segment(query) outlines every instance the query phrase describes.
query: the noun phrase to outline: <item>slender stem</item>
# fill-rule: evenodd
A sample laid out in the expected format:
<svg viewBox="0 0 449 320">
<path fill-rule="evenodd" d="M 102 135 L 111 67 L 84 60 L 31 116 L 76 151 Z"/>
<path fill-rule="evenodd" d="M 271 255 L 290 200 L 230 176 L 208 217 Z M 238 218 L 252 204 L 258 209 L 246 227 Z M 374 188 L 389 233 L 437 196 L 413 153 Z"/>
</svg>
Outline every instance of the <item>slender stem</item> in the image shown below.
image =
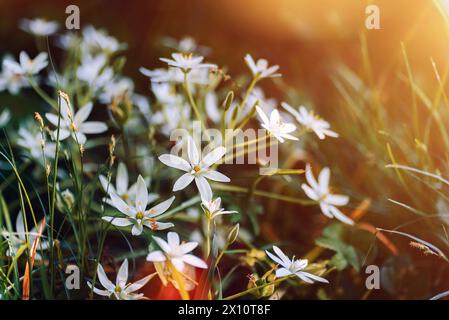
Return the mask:
<svg viewBox="0 0 449 320">
<path fill-rule="evenodd" d="M 50 245 L 51 251 L 50 249 L 50 254 L 51 266 L 50 264 L 51 272 L 51 285 L 50 292 L 52 297 L 54 290 L 54 248 L 53 244 L 54 234 L 54 222 L 56 199 L 56 190 L 57 178 L 58 162 L 60 147 L 60 139 L 59 141 L 60 133 L 60 127 L 61 117 L 60 112 L 61 108 L 60 97 L 58 99 L 58 122 L 56 140 L 55 157 L 54 161 L 53 176 L 52 197 L 50 213 Z"/>
<path fill-rule="evenodd" d="M 254 190 L 253 193 L 254 195 L 269 198 L 297 204 L 306 205 L 311 205 L 316 204 L 316 201 L 310 200 L 302 199 L 295 197 L 286 196 L 279 194 L 258 190 Z M 249 193 L 250 189 L 233 185 L 224 184 L 218 183 L 214 183 L 212 187 L 216 190 L 232 192 L 243 193 Z"/>
<path fill-rule="evenodd" d="M 28 79 L 28 80 L 31 86 L 39 96 L 49 104 L 53 107 L 52 108 L 59 111 L 59 103 L 56 102 L 41 89 L 30 76 Z"/>
<path fill-rule="evenodd" d="M 207 136 L 208 137 L 207 127 L 203 120 L 199 110 L 193 98 L 190 88 L 187 75 L 189 74 L 186 71 L 184 74 L 184 81 L 183 86 L 188 99 L 197 119 L 201 124 L 202 128 Z"/>
<path fill-rule="evenodd" d="M 245 95 L 240 105 L 239 106 L 239 112 L 242 110 L 246 103 L 251 93 L 259 79 L 259 76 L 257 75 L 255 76 L 254 76 L 246 91 Z M 234 128 L 236 124 L 234 119 L 233 123 L 231 123 L 231 128 Z"/>
<path fill-rule="evenodd" d="M 233 300 L 237 298 L 241 297 L 254 291 L 264 288 L 268 286 L 277 284 L 282 282 L 288 279 L 293 276 L 286 276 L 288 277 L 283 277 L 278 279 L 271 282 L 266 283 L 260 286 L 254 287 L 241 292 L 224 298 L 223 300 Z"/>
<path fill-rule="evenodd" d="M 209 257 L 211 248 L 210 240 L 211 236 L 210 229 L 211 231 L 211 218 L 209 217 L 207 217 L 207 222 L 206 239 L 206 251 L 205 253 L 206 259 Z"/>
</svg>

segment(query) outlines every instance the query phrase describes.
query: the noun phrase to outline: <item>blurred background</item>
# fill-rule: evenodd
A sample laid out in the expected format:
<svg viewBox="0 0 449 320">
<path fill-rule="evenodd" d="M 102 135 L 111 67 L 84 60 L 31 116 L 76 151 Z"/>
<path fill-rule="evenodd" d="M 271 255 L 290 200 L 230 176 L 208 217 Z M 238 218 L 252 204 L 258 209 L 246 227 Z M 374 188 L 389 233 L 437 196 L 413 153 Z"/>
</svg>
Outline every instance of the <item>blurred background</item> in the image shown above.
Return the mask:
<svg viewBox="0 0 449 320">
<path fill-rule="evenodd" d="M 279 64 L 283 79 L 273 85 L 262 85 L 268 96 L 297 105 L 304 102 L 314 107 L 342 137 L 337 142 L 328 140 L 309 146 L 311 160 L 332 167 L 333 177 L 344 193 L 351 194 L 353 210 L 363 199 L 370 199 L 371 205 L 363 219 L 376 227 L 393 228 L 417 218 L 406 210 L 389 202 L 389 198 L 415 205 L 419 210 L 436 213 L 438 196 L 411 179 L 400 183 L 394 171 L 385 169 L 385 165 L 391 162 L 390 149 L 398 163 L 414 166 L 425 164 L 420 168 L 447 173 L 447 148 L 435 126 L 427 126 L 430 117 L 424 96 L 433 101 L 437 91 L 441 104 L 448 88 L 446 84 L 439 85 L 435 69 L 444 80 L 449 68 L 449 28 L 441 12 L 432 0 L 385 0 L 365 1 L 343 0 L 201 0 L 179 1 L 172 0 L 132 1 L 0 0 L 0 54 L 10 53 L 17 56 L 21 49 L 35 55 L 36 47 L 31 37 L 17 28 L 20 18 L 42 17 L 65 24 L 65 7 L 70 4 L 78 5 L 81 12 L 81 24 L 105 28 L 111 35 L 128 44 L 125 74 L 133 78 L 138 92 L 148 95 L 148 79 L 138 72 L 139 67 L 155 68 L 164 65 L 157 59 L 170 53 L 160 45 L 162 37 L 169 36 L 179 39 L 190 35 L 201 44 L 213 49 L 207 60 L 225 67 L 228 74 L 237 75 L 247 71 L 243 58 L 247 52 L 258 58 L 264 57 L 272 64 Z M 386 291 L 370 294 L 374 298 L 428 298 L 433 294 L 449 289 L 449 279 L 446 264 L 436 257 L 423 256 L 404 239 L 392 238 L 400 253 L 395 255 L 381 246 L 373 261 L 384 267 Z M 327 220 L 319 214 L 304 215 L 295 207 L 277 203 L 271 205 L 272 210 L 261 218 L 261 237 L 266 241 L 290 241 L 291 251 L 301 252 L 313 246 Z M 337 277 L 340 285 L 326 293 L 334 298 L 363 298 L 364 272 L 351 270 Z M 410 224 L 408 231 L 447 247 L 447 240 L 440 236 L 442 221 Z M 366 30 L 365 25 L 367 4 L 376 4 L 380 10 L 380 30 Z M 25 100 L 12 99 L 5 93 L 1 93 L 0 102 L 6 104 L 18 115 L 27 111 Z M 412 130 L 411 112 L 413 104 L 417 105 L 419 125 Z M 424 141 L 427 160 L 422 163 L 419 144 Z M 422 93 L 411 89 L 410 74 Z M 50 38 L 50 45 L 56 58 L 59 53 Z M 359 112 L 347 112 L 350 101 Z M 279 219 L 280 204 L 284 219 Z M 440 1 L 442 10 L 446 9 L 444 1 Z"/>
</svg>

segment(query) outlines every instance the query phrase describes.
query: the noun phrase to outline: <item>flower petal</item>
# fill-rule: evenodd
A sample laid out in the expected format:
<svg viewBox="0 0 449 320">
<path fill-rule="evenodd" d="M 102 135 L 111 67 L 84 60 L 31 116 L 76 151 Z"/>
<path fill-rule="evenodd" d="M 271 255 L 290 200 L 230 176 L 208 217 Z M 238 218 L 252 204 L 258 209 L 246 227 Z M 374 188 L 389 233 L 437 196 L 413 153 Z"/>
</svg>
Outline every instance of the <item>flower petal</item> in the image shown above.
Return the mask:
<svg viewBox="0 0 449 320">
<path fill-rule="evenodd" d="M 163 262 L 167 260 L 167 259 L 163 252 L 159 250 L 157 250 L 149 253 L 146 258 L 147 261 L 156 262 Z"/>
<path fill-rule="evenodd" d="M 306 277 L 311 279 L 315 281 L 326 283 L 328 283 L 330 282 L 326 279 L 315 275 L 307 272 L 301 271 L 302 272 L 298 272 L 300 273 Z"/>
<path fill-rule="evenodd" d="M 75 124 L 79 126 L 88 118 L 91 113 L 93 106 L 92 102 L 89 102 L 78 110 L 78 111 L 75 115 L 73 120 Z"/>
<path fill-rule="evenodd" d="M 229 182 L 231 181 L 230 178 L 223 174 L 217 171 L 213 170 L 206 170 L 208 171 L 204 171 L 202 175 L 203 176 L 208 179 L 215 181 L 222 182 Z"/>
<path fill-rule="evenodd" d="M 173 202 L 175 198 L 175 196 L 172 196 L 172 197 L 165 201 L 155 206 L 148 211 L 146 211 L 150 214 L 147 216 L 151 217 L 154 217 L 159 215 L 163 213 L 170 207 Z"/>
<path fill-rule="evenodd" d="M 316 190 L 314 190 L 306 184 L 302 184 L 301 187 L 306 194 L 309 198 L 315 201 L 318 201 L 319 199 L 319 197 L 315 191 Z"/>
<path fill-rule="evenodd" d="M 111 193 L 109 194 L 114 207 L 126 215 L 129 216 L 133 217 L 135 214 L 134 210 L 127 204 L 123 201 L 124 200 L 114 193 Z"/>
<path fill-rule="evenodd" d="M 158 245 L 165 253 L 169 253 L 171 250 L 171 248 L 169 244 L 164 239 L 154 236 L 153 237 L 153 238 Z"/>
<path fill-rule="evenodd" d="M 337 208 L 333 206 L 329 206 L 329 209 L 333 216 L 337 219 L 346 224 L 350 225 L 354 225 L 354 221 L 345 215 Z"/>
<path fill-rule="evenodd" d="M 269 252 L 270 251 L 265 250 L 265 252 L 268 256 L 271 259 L 278 264 L 282 265 L 283 266 L 286 264 L 278 257 Z"/>
<path fill-rule="evenodd" d="M 187 140 L 187 153 L 189 160 L 192 165 L 198 165 L 200 160 L 199 159 L 200 155 L 199 154 L 198 149 L 195 142 L 191 136 L 189 136 Z"/>
<path fill-rule="evenodd" d="M 291 275 L 292 273 L 291 271 L 286 268 L 280 268 L 276 270 L 276 277 L 280 278 Z"/>
<path fill-rule="evenodd" d="M 108 128 L 106 124 L 102 122 L 96 121 L 91 121 L 83 123 L 79 126 L 79 131 L 86 134 L 97 134 L 102 133 L 108 130 Z"/>
<path fill-rule="evenodd" d="M 143 213 L 148 203 L 148 190 L 145 181 L 141 175 L 140 174 L 137 180 L 136 201 L 136 208 L 142 212 Z"/>
<path fill-rule="evenodd" d="M 202 199 L 211 199 L 212 197 L 212 190 L 209 184 L 206 179 L 202 176 L 197 176 L 199 177 L 195 177 L 195 182 L 199 191 L 200 195 Z"/>
<path fill-rule="evenodd" d="M 329 189 L 330 171 L 330 169 L 326 167 L 322 169 L 319 175 L 318 180 L 319 186 L 323 193 L 327 193 L 327 192 Z"/>
<path fill-rule="evenodd" d="M 221 146 L 216 148 L 210 152 L 202 159 L 201 164 L 202 169 L 205 169 L 209 167 L 213 164 L 214 164 L 224 156 L 226 152 L 226 148 Z"/>
<path fill-rule="evenodd" d="M 128 172 L 126 166 L 123 162 L 120 162 L 118 166 L 116 180 L 116 186 L 117 192 L 121 195 L 127 192 L 128 191 L 129 181 Z"/>
<path fill-rule="evenodd" d="M 276 246 L 273 246 L 273 249 L 274 251 L 277 255 L 284 263 L 285 264 L 290 265 L 292 262 L 283 252 L 281 249 Z"/>
<path fill-rule="evenodd" d="M 184 243 L 179 246 L 180 251 L 184 254 L 186 254 L 194 250 L 198 245 L 198 243 L 196 242 L 186 242 L 188 243 Z"/>
<path fill-rule="evenodd" d="M 159 160 L 166 165 L 180 170 L 187 171 L 187 172 L 191 170 L 192 169 L 189 163 L 185 160 L 177 156 L 176 156 L 169 154 L 164 154 L 160 156 L 159 155 Z"/>
<path fill-rule="evenodd" d="M 207 269 L 208 267 L 207 263 L 205 262 L 201 259 L 191 254 L 187 254 L 183 256 L 183 261 L 188 264 L 198 268 Z"/>
<path fill-rule="evenodd" d="M 113 283 L 109 280 L 101 264 L 98 264 L 97 272 L 98 278 L 103 287 L 110 291 L 115 289 L 115 287 Z"/>
<path fill-rule="evenodd" d="M 181 190 L 185 188 L 193 181 L 194 177 L 190 172 L 187 172 L 177 179 L 173 187 L 173 191 L 177 191 Z"/>
<path fill-rule="evenodd" d="M 107 221 L 116 226 L 123 227 L 125 227 L 133 224 L 133 222 L 131 219 L 127 218 L 121 218 L 106 216 L 107 217 L 102 217 L 103 220 Z"/>
<path fill-rule="evenodd" d="M 128 276 L 128 261 L 126 258 L 122 263 L 118 271 L 116 279 L 116 285 L 123 287 L 127 284 Z"/>
<path fill-rule="evenodd" d="M 140 235 L 143 231 L 143 225 L 139 224 L 135 223 L 137 224 L 134 224 L 131 231 L 132 235 L 136 236 Z"/>
<path fill-rule="evenodd" d="M 311 166 L 308 162 L 306 165 L 305 173 L 307 182 L 311 187 L 312 189 L 317 190 L 318 188 L 318 184 L 314 176 L 312 171 Z"/>
<path fill-rule="evenodd" d="M 336 195 L 330 194 L 326 197 L 325 201 L 330 204 L 338 206 L 342 206 L 346 205 L 349 201 L 349 197 L 345 195 Z"/>
<path fill-rule="evenodd" d="M 178 234 L 175 232 L 169 232 L 167 235 L 167 242 L 168 244 L 171 248 L 178 247 L 180 243 L 180 239 Z"/>
<path fill-rule="evenodd" d="M 147 284 L 150 279 L 154 277 L 154 274 L 151 274 L 135 282 L 130 285 L 125 289 L 126 293 L 131 293 L 140 289 Z"/>
</svg>

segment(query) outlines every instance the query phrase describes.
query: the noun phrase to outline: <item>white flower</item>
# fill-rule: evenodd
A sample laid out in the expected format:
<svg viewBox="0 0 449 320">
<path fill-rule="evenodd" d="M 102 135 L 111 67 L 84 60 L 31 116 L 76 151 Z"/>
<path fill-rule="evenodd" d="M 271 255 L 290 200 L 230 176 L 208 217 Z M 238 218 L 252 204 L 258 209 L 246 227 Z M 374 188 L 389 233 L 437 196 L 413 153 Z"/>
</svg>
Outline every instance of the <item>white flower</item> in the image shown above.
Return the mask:
<svg viewBox="0 0 449 320">
<path fill-rule="evenodd" d="M 30 33 L 37 36 L 48 36 L 54 34 L 58 29 L 58 24 L 57 22 L 49 21 L 39 18 L 38 18 L 30 20 L 31 19 L 22 19 L 19 24 L 20 28 L 26 32 Z"/>
<path fill-rule="evenodd" d="M 191 106 L 184 104 L 181 103 L 177 104 L 171 104 L 167 105 L 160 111 L 156 112 L 152 115 L 150 120 L 151 124 L 161 125 L 160 132 L 170 137 L 171 132 L 175 129 L 177 129 L 185 126 L 190 118 L 191 112 Z"/>
<path fill-rule="evenodd" d="M 43 52 L 39 54 L 33 59 L 31 59 L 25 51 L 21 51 L 19 55 L 20 66 L 24 75 L 33 75 L 37 74 L 48 65 L 47 57 L 48 57 L 47 53 Z"/>
<path fill-rule="evenodd" d="M 304 271 L 308 264 L 308 259 L 301 259 L 295 260 L 294 256 L 291 260 L 276 246 L 273 246 L 273 250 L 277 254 L 275 255 L 266 250 L 266 254 L 275 262 L 283 267 L 276 269 L 276 277 L 280 278 L 286 276 L 295 275 L 305 282 L 309 283 L 313 283 L 315 281 L 326 283 L 330 283 L 327 280 L 323 278 Z"/>
<path fill-rule="evenodd" d="M 4 239 L 6 239 L 9 245 L 9 248 L 6 253 L 9 256 L 14 257 L 17 252 L 21 246 L 27 243 L 27 235 L 28 237 L 30 247 L 32 246 L 38 235 L 38 231 L 35 227 L 30 230 L 26 234 L 23 214 L 20 210 L 16 219 L 16 232 L 9 232 L 8 230 L 4 229 L 1 230 L 1 234 Z M 38 251 L 42 250 L 46 250 L 49 246 L 48 241 L 42 241 L 42 235 L 35 255 L 35 260 L 42 260 L 41 256 Z M 38 227 L 40 227 L 43 221 L 38 222 Z M 45 230 L 45 226 L 44 224 L 43 230 Z"/>
<path fill-rule="evenodd" d="M 134 89 L 134 84 L 132 80 L 126 77 L 121 77 L 119 78 L 115 78 L 103 84 L 102 92 L 99 98 L 100 102 L 106 104 L 110 104 L 115 98 L 123 96 L 126 92 L 131 96 Z"/>
<path fill-rule="evenodd" d="M 156 262 L 164 262 L 168 260 L 171 262 L 178 271 L 183 272 L 186 264 L 199 268 L 207 269 L 207 264 L 201 259 L 189 253 L 193 250 L 198 246 L 198 242 L 189 242 L 180 244 L 180 239 L 178 234 L 174 232 L 169 232 L 167 235 L 167 241 L 155 236 L 153 238 L 162 250 L 157 250 L 149 253 L 146 259 L 147 261 Z"/>
<path fill-rule="evenodd" d="M 139 68 L 140 72 L 151 79 L 151 82 L 156 83 L 172 82 L 177 83 L 183 83 L 185 75 L 181 69 L 175 68 L 164 69 L 160 68 L 151 70 L 150 70 L 143 67 Z M 209 74 L 208 69 L 195 69 L 190 71 L 187 75 L 189 83 L 193 84 L 204 85 L 209 84 Z"/>
<path fill-rule="evenodd" d="M 140 289 L 147 284 L 150 279 L 155 275 L 151 274 L 133 283 L 128 283 L 128 261 L 129 260 L 125 259 L 120 267 L 116 277 L 116 283 L 114 284 L 109 280 L 101 264 L 98 264 L 97 273 L 99 281 L 106 290 L 95 288 L 88 280 L 87 284 L 95 293 L 99 295 L 117 299 L 118 300 L 132 300 L 145 299 L 144 295 L 135 293 L 135 291 Z"/>
<path fill-rule="evenodd" d="M 175 198 L 174 196 L 167 200 L 155 206 L 148 210 L 146 208 L 149 201 L 149 197 L 147 187 L 143 177 L 139 175 L 137 182 L 135 203 L 133 206 L 129 205 L 115 193 L 110 193 L 109 195 L 113 206 L 128 217 L 124 218 L 112 217 L 103 217 L 103 220 L 110 222 L 116 226 L 124 227 L 132 225 L 132 235 L 136 236 L 142 234 L 144 225 L 152 230 L 162 230 L 175 226 L 171 223 L 164 223 L 156 221 L 156 217 L 165 212 L 172 204 Z"/>
<path fill-rule="evenodd" d="M 159 102 L 163 104 L 178 104 L 182 102 L 182 100 L 180 96 L 176 94 L 176 92 L 171 84 L 167 83 L 160 83 L 155 82 L 151 83 L 151 89 L 153 93 L 158 101 Z"/>
<path fill-rule="evenodd" d="M 105 176 L 101 175 L 99 177 L 100 182 L 104 191 L 108 193 L 108 194 L 113 193 L 123 199 L 127 204 L 131 204 L 135 202 L 137 192 L 137 188 L 138 184 L 137 182 L 129 186 L 129 180 L 128 171 L 124 163 L 121 162 L 118 164 L 118 168 L 116 178 L 116 182 L 115 187 L 111 184 Z M 148 202 L 147 204 L 152 202 L 159 197 L 155 194 L 148 194 Z M 107 202 L 112 205 L 111 199 L 107 199 Z"/>
<path fill-rule="evenodd" d="M 274 72 L 276 72 L 279 68 L 278 64 L 273 66 L 269 67 L 268 66 L 268 61 L 264 59 L 260 59 L 255 62 L 250 54 L 247 54 L 244 59 L 251 71 L 254 77 L 256 77 L 260 79 L 262 78 L 275 77 L 279 77 L 282 75 Z"/>
<path fill-rule="evenodd" d="M 5 59 L 3 62 L 3 68 L 6 68 L 12 71 L 17 75 L 28 76 L 36 75 L 37 74 L 48 65 L 47 57 L 48 57 L 47 53 L 43 52 L 39 54 L 32 60 L 25 51 L 21 51 L 19 55 L 19 63 L 11 59 Z"/>
<path fill-rule="evenodd" d="M 178 40 L 170 37 L 166 37 L 162 39 L 162 44 L 172 49 L 174 49 L 180 52 L 187 53 L 200 52 L 206 54 L 210 52 L 210 48 L 203 46 L 198 45 L 195 39 L 189 36 L 185 36 L 178 41 Z"/>
<path fill-rule="evenodd" d="M 33 158 L 37 160 L 41 160 L 44 155 L 47 157 L 54 157 L 56 148 L 56 144 L 51 142 L 47 142 L 43 141 L 41 132 L 35 133 L 31 132 L 25 128 L 21 127 L 18 131 L 19 136 L 17 140 L 17 144 L 21 147 L 27 150 Z M 44 147 L 44 149 L 41 148 Z"/>
<path fill-rule="evenodd" d="M 121 46 L 117 39 L 111 36 L 107 35 L 107 33 L 101 30 L 96 30 L 93 26 L 89 25 L 84 28 L 82 33 L 83 35 L 83 40 L 81 46 L 82 50 L 87 53 L 94 54 L 101 52 L 108 53 L 106 54 L 111 54 L 119 50 Z"/>
<path fill-rule="evenodd" d="M 214 200 L 210 199 L 202 199 L 202 203 L 203 207 L 207 212 L 207 213 L 210 217 L 210 219 L 214 219 L 218 216 L 228 214 L 237 213 L 237 211 L 227 211 L 222 208 L 221 207 L 221 198 L 219 197 Z"/>
<path fill-rule="evenodd" d="M 273 110 L 269 119 L 262 109 L 258 106 L 256 106 L 257 113 L 258 113 L 262 121 L 262 127 L 264 128 L 277 139 L 282 143 L 286 140 L 283 139 L 295 140 L 299 139 L 290 134 L 292 132 L 296 130 L 296 126 L 290 123 L 285 123 L 281 118 L 279 113 L 277 109 Z"/>
<path fill-rule="evenodd" d="M 58 46 L 66 50 L 68 50 L 80 45 L 81 40 L 77 33 L 68 31 L 64 34 L 59 36 L 56 42 Z"/>
<path fill-rule="evenodd" d="M 313 200 L 319 202 L 322 213 L 330 218 L 336 218 L 342 222 L 351 225 L 355 224 L 352 220 L 343 214 L 336 206 L 345 206 L 349 201 L 349 197 L 345 195 L 339 195 L 331 194 L 329 190 L 330 171 L 327 167 L 321 170 L 317 182 L 312 172 L 310 164 L 307 164 L 305 173 L 308 184 L 302 184 L 302 188 L 308 197 Z"/>
<path fill-rule="evenodd" d="M 194 56 L 191 54 L 174 53 L 170 56 L 174 59 L 160 58 L 161 61 L 166 62 L 169 66 L 181 69 L 184 73 L 188 73 L 192 70 L 203 69 L 217 68 L 216 64 L 208 64 L 202 63 L 204 57 L 200 56 Z"/>
<path fill-rule="evenodd" d="M 60 98 L 61 104 L 60 108 L 61 110 L 61 115 L 59 135 L 59 140 L 63 140 L 71 136 L 80 144 L 83 145 L 87 142 L 86 134 L 97 134 L 105 132 L 108 128 L 105 123 L 96 121 L 86 121 L 91 113 L 93 106 L 94 105 L 90 102 L 78 110 L 78 111 L 74 116 L 72 110 L 65 100 L 65 99 Z M 58 115 L 46 113 L 46 117 L 54 126 L 58 127 Z M 56 135 L 56 129 L 54 133 Z"/>
<path fill-rule="evenodd" d="M 308 129 L 313 131 L 320 139 L 324 139 L 326 135 L 327 136 L 334 137 L 338 137 L 338 134 L 330 130 L 330 124 L 326 121 L 322 119 L 317 116 L 312 112 L 308 112 L 304 106 L 299 106 L 299 112 L 285 102 L 284 101 L 281 105 L 296 118 L 297 121 Z"/>
<path fill-rule="evenodd" d="M 212 191 L 207 179 L 220 182 L 229 182 L 230 180 L 227 176 L 217 171 L 210 169 L 210 167 L 221 159 L 226 154 L 226 148 L 221 146 L 216 148 L 201 159 L 197 148 L 193 139 L 190 135 L 187 140 L 187 153 L 189 161 L 187 161 L 180 157 L 169 154 L 164 154 L 159 157 L 159 160 L 166 165 L 187 172 L 177 179 L 173 187 L 173 192 L 186 188 L 194 179 L 202 198 L 207 199 L 212 199 Z"/>
<path fill-rule="evenodd" d="M 14 95 L 18 94 L 21 88 L 27 87 L 30 85 L 23 73 L 21 66 L 10 57 L 5 57 L 2 63 L 2 71 L 0 74 L 0 91 L 7 90 Z"/>
<path fill-rule="evenodd" d="M 87 82 L 88 84 L 94 91 L 102 88 L 111 81 L 114 75 L 112 69 L 108 67 L 103 70 L 104 65 L 105 66 L 107 59 L 102 53 L 94 57 L 87 54 L 83 58 L 80 65 L 77 70 L 77 75 L 78 79 Z"/>
</svg>

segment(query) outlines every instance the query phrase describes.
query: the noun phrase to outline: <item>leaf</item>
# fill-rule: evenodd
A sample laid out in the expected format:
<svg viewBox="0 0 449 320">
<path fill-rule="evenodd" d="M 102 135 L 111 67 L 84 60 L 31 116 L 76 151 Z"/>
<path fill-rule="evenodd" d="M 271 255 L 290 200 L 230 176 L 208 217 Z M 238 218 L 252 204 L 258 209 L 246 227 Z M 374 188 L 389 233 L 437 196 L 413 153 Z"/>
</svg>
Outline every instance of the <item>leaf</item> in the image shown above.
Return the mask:
<svg viewBox="0 0 449 320">
<path fill-rule="evenodd" d="M 315 241 L 316 245 L 336 252 L 336 253 L 329 263 L 341 270 L 345 268 L 349 265 L 353 267 L 355 270 L 359 271 L 363 265 L 367 263 L 370 259 L 374 257 L 377 251 L 377 247 L 375 245 L 374 238 L 370 233 L 365 231 L 347 227 L 339 223 L 337 223 L 329 226 L 323 230 L 323 236 Z"/>
<path fill-rule="evenodd" d="M 37 249 L 45 224 L 45 216 L 42 221 L 35 239 L 32 246 L 31 251 L 31 256 L 28 263 L 28 261 L 27 261 L 24 275 L 23 284 L 23 288 L 22 299 L 25 300 L 29 300 L 30 288 L 30 275 L 34 265 L 35 257 Z"/>
</svg>

